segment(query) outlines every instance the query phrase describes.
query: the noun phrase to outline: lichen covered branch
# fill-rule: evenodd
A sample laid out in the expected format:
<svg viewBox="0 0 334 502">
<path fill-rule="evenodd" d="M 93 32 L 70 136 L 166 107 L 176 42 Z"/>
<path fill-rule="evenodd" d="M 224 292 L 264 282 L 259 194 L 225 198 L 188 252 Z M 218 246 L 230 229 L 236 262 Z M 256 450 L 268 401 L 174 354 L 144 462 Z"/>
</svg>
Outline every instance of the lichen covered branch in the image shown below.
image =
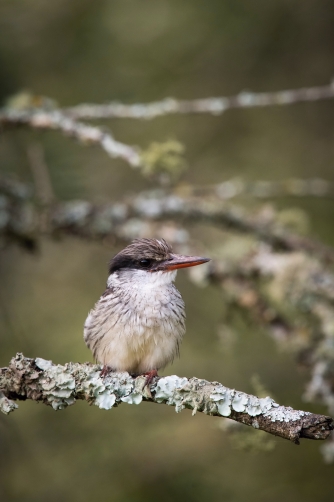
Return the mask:
<svg viewBox="0 0 334 502">
<path fill-rule="evenodd" d="M 132 378 L 128 373 L 113 373 L 102 379 L 100 375 L 101 367 L 93 364 L 68 363 L 64 366 L 54 364 L 41 358 L 31 359 L 18 354 L 10 362 L 8 367 L 0 369 L 0 410 L 6 414 L 18 407 L 14 401 L 30 399 L 49 405 L 57 411 L 72 405 L 79 399 L 107 410 L 117 406 L 124 402 L 130 404 L 139 404 L 143 401 L 147 401 L 174 406 L 177 413 L 186 408 L 191 409 L 193 413 L 200 412 L 213 416 L 227 417 L 236 421 L 284 438 L 298 444 L 300 438 L 317 439 L 326 439 L 334 427 L 333 418 L 278 405 L 271 397 L 260 398 L 228 388 L 217 382 L 210 382 L 194 377 L 190 379 L 178 377 L 174 375 L 156 379 L 150 388 L 144 387 L 145 377 Z"/>
<path fill-rule="evenodd" d="M 0 126 L 3 128 L 17 126 L 27 126 L 34 129 L 45 130 L 57 130 L 68 136 L 72 137 L 85 144 L 98 144 L 111 158 L 121 158 L 127 162 L 131 167 L 139 167 L 142 163 L 138 147 L 130 146 L 115 140 L 111 133 L 104 130 L 98 127 L 85 124 L 65 115 L 60 109 L 48 110 L 40 108 L 17 109 L 6 108 L 0 111 Z"/>
<path fill-rule="evenodd" d="M 187 194 L 181 194 L 160 190 L 141 193 L 134 197 L 113 204 L 109 203 L 98 205 L 88 201 L 78 200 L 55 203 L 49 207 L 48 218 L 48 225 L 42 228 L 39 215 L 40 209 L 34 202 L 33 195 L 27 186 L 7 180 L 0 181 L 0 237 L 17 240 L 23 244 L 27 242 L 33 244 L 41 233 L 58 235 L 65 234 L 93 239 L 101 239 L 112 236 L 118 239 L 127 241 L 139 236 L 146 222 L 159 221 L 175 221 L 183 223 L 204 223 L 224 229 L 253 235 L 260 241 L 268 243 L 276 249 L 286 251 L 303 251 L 327 262 L 334 262 L 334 253 L 333 249 L 321 243 L 290 231 L 280 220 L 279 214 L 271 207 L 267 205 L 255 211 L 249 211 L 238 205 L 233 205 L 225 201 L 210 197 L 198 197 Z"/>
<path fill-rule="evenodd" d="M 189 100 L 179 100 L 172 98 L 167 98 L 160 101 L 149 103 L 140 103 L 129 105 L 117 102 L 113 102 L 100 105 L 94 104 L 83 104 L 73 107 L 65 109 L 64 112 L 70 116 L 77 119 L 125 118 L 140 119 L 153 119 L 157 117 L 172 114 L 192 114 L 207 113 L 215 115 L 220 115 L 229 109 L 259 107 L 278 105 L 288 105 L 299 102 L 308 102 L 326 99 L 332 99 L 334 96 L 334 86 L 332 82 L 329 85 L 272 92 L 253 93 L 253 92 L 244 91 L 234 96 L 226 97 L 213 97 L 201 99 Z"/>
</svg>

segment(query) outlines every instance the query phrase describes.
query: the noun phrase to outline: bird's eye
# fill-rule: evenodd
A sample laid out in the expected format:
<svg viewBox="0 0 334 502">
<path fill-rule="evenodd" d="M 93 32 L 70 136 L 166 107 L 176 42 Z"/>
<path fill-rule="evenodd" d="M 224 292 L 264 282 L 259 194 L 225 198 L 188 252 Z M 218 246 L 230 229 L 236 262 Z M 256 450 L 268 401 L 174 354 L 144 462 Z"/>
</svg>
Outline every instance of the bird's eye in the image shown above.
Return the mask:
<svg viewBox="0 0 334 502">
<path fill-rule="evenodd" d="M 153 260 L 147 259 L 143 259 L 141 260 L 140 261 L 140 265 L 144 267 L 149 267 L 151 265 L 152 261 Z"/>
</svg>

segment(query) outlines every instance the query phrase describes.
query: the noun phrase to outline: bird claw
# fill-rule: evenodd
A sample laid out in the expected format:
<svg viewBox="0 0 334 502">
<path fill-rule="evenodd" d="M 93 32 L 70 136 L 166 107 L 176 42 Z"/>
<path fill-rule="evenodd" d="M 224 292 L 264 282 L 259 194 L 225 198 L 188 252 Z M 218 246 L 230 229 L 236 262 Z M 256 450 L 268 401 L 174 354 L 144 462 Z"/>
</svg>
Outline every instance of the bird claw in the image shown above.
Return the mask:
<svg viewBox="0 0 334 502">
<path fill-rule="evenodd" d="M 110 366 L 106 365 L 104 365 L 100 373 L 100 377 L 103 378 L 109 375 L 113 370 Z"/>
<path fill-rule="evenodd" d="M 145 376 L 145 382 L 143 386 L 143 390 L 145 387 L 149 387 L 153 381 L 154 378 L 158 376 L 158 374 L 157 370 L 153 370 L 143 373 L 143 376 Z"/>
</svg>

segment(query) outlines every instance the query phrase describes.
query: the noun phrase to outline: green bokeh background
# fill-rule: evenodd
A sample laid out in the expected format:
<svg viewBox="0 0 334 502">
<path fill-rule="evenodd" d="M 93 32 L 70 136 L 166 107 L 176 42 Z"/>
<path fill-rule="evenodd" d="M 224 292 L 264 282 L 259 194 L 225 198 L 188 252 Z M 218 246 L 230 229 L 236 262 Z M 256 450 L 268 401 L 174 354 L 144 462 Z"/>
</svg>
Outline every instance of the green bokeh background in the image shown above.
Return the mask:
<svg viewBox="0 0 334 502">
<path fill-rule="evenodd" d="M 24 89 L 54 98 L 61 106 L 118 100 L 128 103 L 151 101 L 170 96 L 185 99 L 236 94 L 242 90 L 267 91 L 328 84 L 334 73 L 334 3 L 328 0 L 281 1 L 117 0 L 28 1 L 0 0 L 0 100 Z M 334 501 L 334 466 L 324 465 L 317 442 L 304 441 L 300 447 L 275 438 L 276 448 L 270 452 L 239 451 L 219 426 L 221 419 L 183 412 L 178 416 L 171 407 L 146 404 L 136 407 L 125 405 L 108 413 L 81 402 L 61 413 L 26 401 L 14 415 L 0 417 L 0 501 L 87 501 L 96 500 L 121 502 L 187 500 L 286 502 Z M 182 180 L 197 184 L 220 182 L 234 176 L 255 179 L 279 180 L 289 177 L 323 177 L 333 181 L 334 139 L 334 100 L 281 107 L 230 111 L 221 116 L 169 116 L 146 122 L 119 120 L 104 122 L 119 140 L 145 148 L 152 142 L 176 138 L 185 145 L 189 168 Z M 60 242 L 43 241 L 39 252 L 33 256 L 13 247 L 1 251 L 0 274 L 0 366 L 4 366 L 17 351 L 59 362 L 92 360 L 82 340 L 82 327 L 86 314 L 104 289 L 107 261 L 116 250 L 111 246 L 68 239 Z M 250 378 L 256 373 L 279 403 L 326 413 L 323 407 L 304 403 L 301 398 L 308 376 L 288 353 L 281 353 L 267 334 L 242 317 L 234 321 L 238 337 L 231 349 L 223 351 L 217 331 L 222 315 L 222 295 L 215 287 L 197 288 L 180 272 L 177 282 L 187 305 L 187 333 L 179 360 L 163 374 L 194 375 L 251 392 Z M 96 201 L 114 200 L 152 185 L 120 160 L 111 161 L 101 149 L 84 147 L 56 133 L 40 133 L 22 130 L 0 133 L 0 173 L 31 182 L 27 150 L 32 141 L 42 143 L 56 196 L 61 199 L 86 198 Z M 280 208 L 297 204 L 308 212 L 312 234 L 329 244 L 334 244 L 334 203 L 329 200 L 302 199 L 297 201 L 286 198 L 275 202 Z M 219 240 L 221 234 L 203 234 L 204 238 Z"/>
</svg>

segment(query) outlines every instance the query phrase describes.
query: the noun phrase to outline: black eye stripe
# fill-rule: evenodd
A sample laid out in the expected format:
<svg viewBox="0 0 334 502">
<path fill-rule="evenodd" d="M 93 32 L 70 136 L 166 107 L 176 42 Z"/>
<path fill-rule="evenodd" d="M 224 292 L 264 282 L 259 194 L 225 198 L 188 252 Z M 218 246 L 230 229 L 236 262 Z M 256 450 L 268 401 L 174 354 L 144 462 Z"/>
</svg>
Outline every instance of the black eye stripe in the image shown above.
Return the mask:
<svg viewBox="0 0 334 502">
<path fill-rule="evenodd" d="M 113 273 L 119 270 L 125 269 L 140 270 L 149 270 L 154 267 L 155 264 L 160 261 L 153 258 L 142 258 L 142 259 L 135 257 L 120 254 L 113 258 L 110 263 L 109 270 L 109 274 Z"/>
</svg>

